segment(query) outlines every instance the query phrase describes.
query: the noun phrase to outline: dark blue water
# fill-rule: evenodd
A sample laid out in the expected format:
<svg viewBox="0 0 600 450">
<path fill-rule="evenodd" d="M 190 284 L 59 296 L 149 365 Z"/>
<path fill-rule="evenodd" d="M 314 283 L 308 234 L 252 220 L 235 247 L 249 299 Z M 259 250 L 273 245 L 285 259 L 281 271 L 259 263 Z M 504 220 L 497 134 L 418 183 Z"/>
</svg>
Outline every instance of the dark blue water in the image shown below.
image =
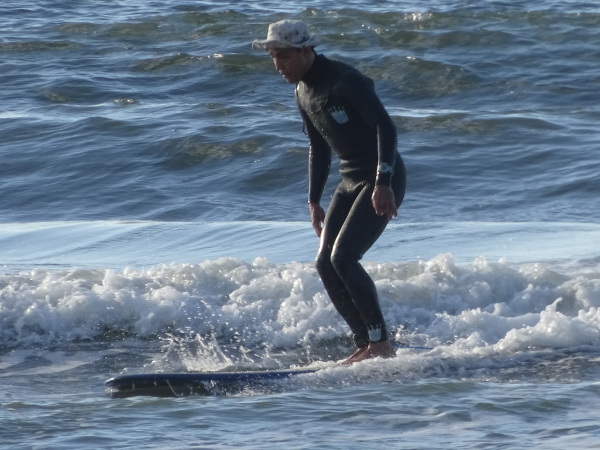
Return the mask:
<svg viewBox="0 0 600 450">
<path fill-rule="evenodd" d="M 279 17 L 247 6 L 227 8 L 206 4 L 128 4 L 117 7 L 118 15 L 90 13 L 91 5 L 55 6 L 42 19 L 39 9 L 9 7 L 8 24 L 2 36 L 2 153 L 0 210 L 5 221 L 139 219 L 162 220 L 305 220 L 306 144 L 289 86 L 282 82 L 264 53 L 250 50 L 248 42 L 264 34 L 264 24 Z M 598 208 L 591 207 L 598 194 L 596 149 L 598 40 L 598 9 L 550 5 L 530 11 L 520 6 L 486 2 L 479 6 L 465 4 L 416 12 L 389 4 L 387 11 L 347 8 L 331 11 L 316 4 L 310 9 L 293 9 L 323 36 L 322 52 L 354 64 L 372 77 L 399 130 L 399 147 L 409 167 L 409 191 L 402 213 L 402 221 L 598 221 Z"/>
</svg>

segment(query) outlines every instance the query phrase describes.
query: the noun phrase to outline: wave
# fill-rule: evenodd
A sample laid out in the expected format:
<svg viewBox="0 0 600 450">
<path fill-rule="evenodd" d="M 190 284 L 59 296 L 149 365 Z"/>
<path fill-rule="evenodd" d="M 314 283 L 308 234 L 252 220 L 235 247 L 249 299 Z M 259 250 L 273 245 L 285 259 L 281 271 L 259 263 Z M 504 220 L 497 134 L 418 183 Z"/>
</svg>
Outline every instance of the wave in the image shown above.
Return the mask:
<svg viewBox="0 0 600 450">
<path fill-rule="evenodd" d="M 0 52 L 51 52 L 73 50 L 82 48 L 81 46 L 75 42 L 65 41 L 29 41 L 25 42 L 6 42 L 0 43 Z"/>
<path fill-rule="evenodd" d="M 235 258 L 220 258 L 196 264 L 161 265 L 145 269 L 38 269 L 0 276 L 0 347 L 5 349 L 33 346 L 49 346 L 82 341 L 103 341 L 133 337 L 137 339 L 154 339 L 170 335 L 194 335 L 224 343 L 242 344 L 248 348 L 290 348 L 318 346 L 325 342 L 347 337 L 347 329 L 333 308 L 311 263 L 273 263 L 261 257 L 248 262 Z M 569 275 L 551 270 L 538 263 L 513 266 L 501 262 L 493 263 L 482 257 L 464 265 L 457 264 L 451 255 L 440 255 L 432 259 L 404 263 L 368 262 L 364 266 L 375 280 L 386 319 L 397 340 L 435 347 L 440 345 L 483 353 L 490 350 L 512 352 L 530 349 L 589 347 L 600 350 L 600 278 L 597 271 Z"/>
</svg>

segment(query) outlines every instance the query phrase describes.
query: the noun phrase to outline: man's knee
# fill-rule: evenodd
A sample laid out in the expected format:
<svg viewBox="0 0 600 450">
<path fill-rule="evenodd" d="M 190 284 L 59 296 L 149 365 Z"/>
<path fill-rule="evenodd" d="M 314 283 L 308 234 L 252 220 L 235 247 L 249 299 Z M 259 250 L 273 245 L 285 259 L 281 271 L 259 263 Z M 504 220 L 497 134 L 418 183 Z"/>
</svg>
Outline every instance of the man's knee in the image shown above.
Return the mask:
<svg viewBox="0 0 600 450">
<path fill-rule="evenodd" d="M 329 252 L 319 252 L 315 260 L 315 267 L 317 271 L 322 278 L 327 275 L 331 272 L 335 270 L 332 264 L 331 258 Z"/>
<path fill-rule="evenodd" d="M 331 263 L 340 277 L 344 278 L 350 275 L 353 269 L 359 261 L 358 257 L 350 252 L 338 247 L 333 252 L 331 255 Z"/>
</svg>

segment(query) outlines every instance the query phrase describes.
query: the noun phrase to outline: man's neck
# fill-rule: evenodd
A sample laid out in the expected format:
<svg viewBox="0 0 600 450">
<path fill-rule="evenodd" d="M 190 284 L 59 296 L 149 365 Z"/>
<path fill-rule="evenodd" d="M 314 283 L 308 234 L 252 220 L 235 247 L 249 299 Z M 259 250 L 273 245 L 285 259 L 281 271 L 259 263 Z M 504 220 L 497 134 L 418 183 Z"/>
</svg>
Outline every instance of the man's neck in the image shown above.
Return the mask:
<svg viewBox="0 0 600 450">
<path fill-rule="evenodd" d="M 308 67 L 302 78 L 302 81 L 309 84 L 316 79 L 315 76 L 316 69 L 316 65 L 315 63 L 317 58 L 317 54 L 314 52 L 312 52 L 309 61 L 307 65 Z"/>
</svg>

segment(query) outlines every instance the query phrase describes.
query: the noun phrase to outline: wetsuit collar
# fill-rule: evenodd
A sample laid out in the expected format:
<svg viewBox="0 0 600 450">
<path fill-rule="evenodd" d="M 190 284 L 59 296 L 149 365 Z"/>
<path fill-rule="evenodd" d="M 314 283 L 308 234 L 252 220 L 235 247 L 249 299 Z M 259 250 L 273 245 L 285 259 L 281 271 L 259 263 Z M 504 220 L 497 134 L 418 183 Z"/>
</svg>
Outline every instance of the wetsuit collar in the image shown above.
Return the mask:
<svg viewBox="0 0 600 450">
<path fill-rule="evenodd" d="M 311 66 L 308 70 L 304 75 L 301 81 L 302 81 L 307 85 L 313 85 L 317 83 L 320 78 L 321 80 L 321 75 L 324 71 L 326 63 L 326 57 L 320 54 L 317 54 Z"/>
</svg>

